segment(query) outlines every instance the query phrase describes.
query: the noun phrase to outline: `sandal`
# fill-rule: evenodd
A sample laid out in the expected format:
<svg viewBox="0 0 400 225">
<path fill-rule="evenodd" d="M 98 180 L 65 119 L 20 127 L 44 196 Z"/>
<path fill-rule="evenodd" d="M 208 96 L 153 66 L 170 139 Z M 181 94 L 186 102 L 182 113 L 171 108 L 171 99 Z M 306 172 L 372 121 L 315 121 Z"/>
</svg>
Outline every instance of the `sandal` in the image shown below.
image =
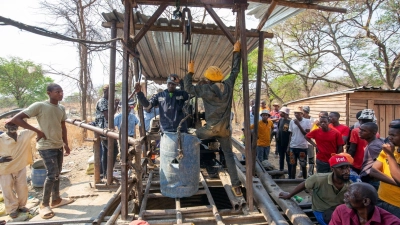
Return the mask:
<svg viewBox="0 0 400 225">
<path fill-rule="evenodd" d="M 45 206 L 47 207 L 41 208 L 39 210 L 39 214 L 42 219 L 49 219 L 53 217 L 54 217 L 54 213 L 49 206 Z"/>
<path fill-rule="evenodd" d="M 53 205 L 49 206 L 52 208 L 55 208 L 65 205 L 69 204 L 73 202 L 74 202 L 74 200 L 69 198 L 62 198 L 60 202 L 60 203 Z"/>
<path fill-rule="evenodd" d="M 17 218 L 19 214 L 19 211 L 17 210 L 15 211 L 10 213 L 9 216 L 14 219 L 15 218 Z"/>
</svg>

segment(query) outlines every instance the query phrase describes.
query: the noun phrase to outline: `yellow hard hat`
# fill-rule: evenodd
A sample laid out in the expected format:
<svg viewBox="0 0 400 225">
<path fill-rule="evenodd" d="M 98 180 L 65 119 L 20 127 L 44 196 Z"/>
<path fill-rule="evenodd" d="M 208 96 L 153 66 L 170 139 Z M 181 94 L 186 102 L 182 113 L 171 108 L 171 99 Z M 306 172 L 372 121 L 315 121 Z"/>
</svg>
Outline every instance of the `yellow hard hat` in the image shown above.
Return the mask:
<svg viewBox="0 0 400 225">
<path fill-rule="evenodd" d="M 224 76 L 220 68 L 216 66 L 211 66 L 205 71 L 204 76 L 205 77 L 211 81 L 221 81 L 224 77 Z"/>
</svg>

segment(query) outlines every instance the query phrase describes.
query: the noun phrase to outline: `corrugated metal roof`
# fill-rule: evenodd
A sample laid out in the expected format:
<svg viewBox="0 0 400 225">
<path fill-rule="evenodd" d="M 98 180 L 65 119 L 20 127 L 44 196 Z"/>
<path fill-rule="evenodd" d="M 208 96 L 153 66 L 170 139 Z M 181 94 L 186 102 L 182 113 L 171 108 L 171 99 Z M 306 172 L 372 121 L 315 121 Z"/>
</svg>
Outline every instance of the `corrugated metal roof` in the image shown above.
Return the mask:
<svg viewBox="0 0 400 225">
<path fill-rule="evenodd" d="M 294 103 L 302 101 L 311 99 L 324 97 L 336 95 L 351 93 L 358 92 L 399 92 L 400 94 L 400 88 L 394 89 L 389 89 L 380 87 L 366 86 L 362 86 L 360 87 L 354 88 L 336 92 L 334 92 L 326 94 L 314 96 L 300 99 L 287 102 L 288 103 L 284 103 L 285 105 Z"/>
<path fill-rule="evenodd" d="M 305 10 L 304 9 L 292 8 L 284 6 L 277 5 L 274 9 L 267 21 L 263 27 L 262 30 L 266 30 L 283 21 L 291 17 L 296 15 L 301 12 Z M 252 15 L 258 19 L 261 19 L 269 8 L 270 4 L 258 3 L 256 3 L 250 2 L 248 7 L 249 13 L 248 11 L 247 15 Z"/>
<path fill-rule="evenodd" d="M 148 31 L 144 37 L 139 42 L 137 47 L 140 55 L 140 61 L 143 65 L 142 72 L 148 80 L 161 81 L 166 81 L 168 75 L 174 73 L 183 78 L 186 74 L 187 64 L 189 60 L 189 53 L 188 46 L 183 44 L 183 40 L 182 33 L 175 32 L 153 31 Z M 225 35 L 214 35 L 192 34 L 192 58 L 195 62 L 195 71 L 194 80 L 199 80 L 202 75 L 209 66 L 219 66 L 225 75 L 229 74 L 231 66 L 233 46 Z M 155 23 L 156 26 L 176 28 L 180 26 L 181 20 L 169 20 L 165 18 L 159 18 Z M 193 23 L 193 28 L 198 28 L 212 30 L 220 30 L 218 26 L 214 24 L 207 24 Z M 247 42 L 249 52 L 255 49 L 258 45 L 258 38 L 252 37 L 248 37 Z M 104 13 L 103 16 L 108 22 L 117 17 L 120 21 L 123 17 L 121 13 L 112 12 L 110 13 Z M 137 12 L 134 19 L 137 24 L 144 24 L 150 17 Z M 235 27 L 227 27 L 232 31 Z M 136 34 L 140 31 L 136 29 Z"/>
</svg>

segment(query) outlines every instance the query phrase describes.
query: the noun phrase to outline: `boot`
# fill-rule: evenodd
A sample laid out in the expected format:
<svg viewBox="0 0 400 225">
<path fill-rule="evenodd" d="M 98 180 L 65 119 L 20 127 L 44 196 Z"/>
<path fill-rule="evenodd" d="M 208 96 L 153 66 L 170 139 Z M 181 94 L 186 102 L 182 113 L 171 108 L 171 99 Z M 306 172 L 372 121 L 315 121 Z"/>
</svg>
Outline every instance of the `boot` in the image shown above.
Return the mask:
<svg viewBox="0 0 400 225">
<path fill-rule="evenodd" d="M 314 164 L 309 164 L 308 172 L 308 176 L 312 176 L 314 173 Z"/>
</svg>

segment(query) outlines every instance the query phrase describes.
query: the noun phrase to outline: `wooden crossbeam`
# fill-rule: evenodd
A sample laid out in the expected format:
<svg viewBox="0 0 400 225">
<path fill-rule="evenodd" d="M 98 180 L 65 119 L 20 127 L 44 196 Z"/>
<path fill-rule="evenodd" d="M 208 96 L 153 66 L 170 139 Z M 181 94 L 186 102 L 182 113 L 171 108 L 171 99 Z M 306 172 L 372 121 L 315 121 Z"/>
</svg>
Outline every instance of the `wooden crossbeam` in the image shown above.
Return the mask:
<svg viewBox="0 0 400 225">
<path fill-rule="evenodd" d="M 262 31 L 261 30 L 265 24 L 268 19 L 271 15 L 277 4 L 277 1 L 276 0 L 272 0 L 271 4 L 270 4 L 268 9 L 266 13 L 264 15 L 262 19 L 261 19 L 257 28 L 258 31 Z"/>
<path fill-rule="evenodd" d="M 192 7 L 203 7 L 208 4 L 214 8 L 233 8 L 237 4 L 246 4 L 250 2 L 271 4 L 273 0 L 188 0 L 185 2 L 185 6 Z M 301 2 L 295 2 L 283 0 L 278 0 L 278 5 L 295 8 L 310 9 L 332 12 L 345 13 L 348 11 L 344 8 L 333 7 L 318 5 L 317 3 L 329 2 L 344 1 L 342 0 L 312 0 L 311 3 L 307 1 Z M 171 6 L 175 6 L 175 0 L 135 0 L 136 4 L 151 5 L 158 5 L 166 3 Z"/>
<path fill-rule="evenodd" d="M 225 35 L 223 31 L 221 30 L 202 29 L 198 28 L 192 28 L 192 34 L 216 35 Z M 182 30 L 180 27 L 162 26 L 156 26 L 154 25 L 150 27 L 148 31 L 172 32 L 182 32 Z M 254 31 L 246 31 L 247 37 L 259 37 L 259 36 L 258 32 Z M 111 28 L 111 22 L 104 22 L 103 21 L 102 26 L 106 28 Z M 272 33 L 264 32 L 264 38 L 273 38 L 273 34 Z M 141 24 L 135 24 L 135 26 L 134 26 L 136 30 L 139 30 L 145 25 Z M 123 23 L 117 23 L 117 28 L 123 29 Z M 229 30 L 230 31 L 231 35 L 235 35 L 233 30 Z"/>
</svg>

